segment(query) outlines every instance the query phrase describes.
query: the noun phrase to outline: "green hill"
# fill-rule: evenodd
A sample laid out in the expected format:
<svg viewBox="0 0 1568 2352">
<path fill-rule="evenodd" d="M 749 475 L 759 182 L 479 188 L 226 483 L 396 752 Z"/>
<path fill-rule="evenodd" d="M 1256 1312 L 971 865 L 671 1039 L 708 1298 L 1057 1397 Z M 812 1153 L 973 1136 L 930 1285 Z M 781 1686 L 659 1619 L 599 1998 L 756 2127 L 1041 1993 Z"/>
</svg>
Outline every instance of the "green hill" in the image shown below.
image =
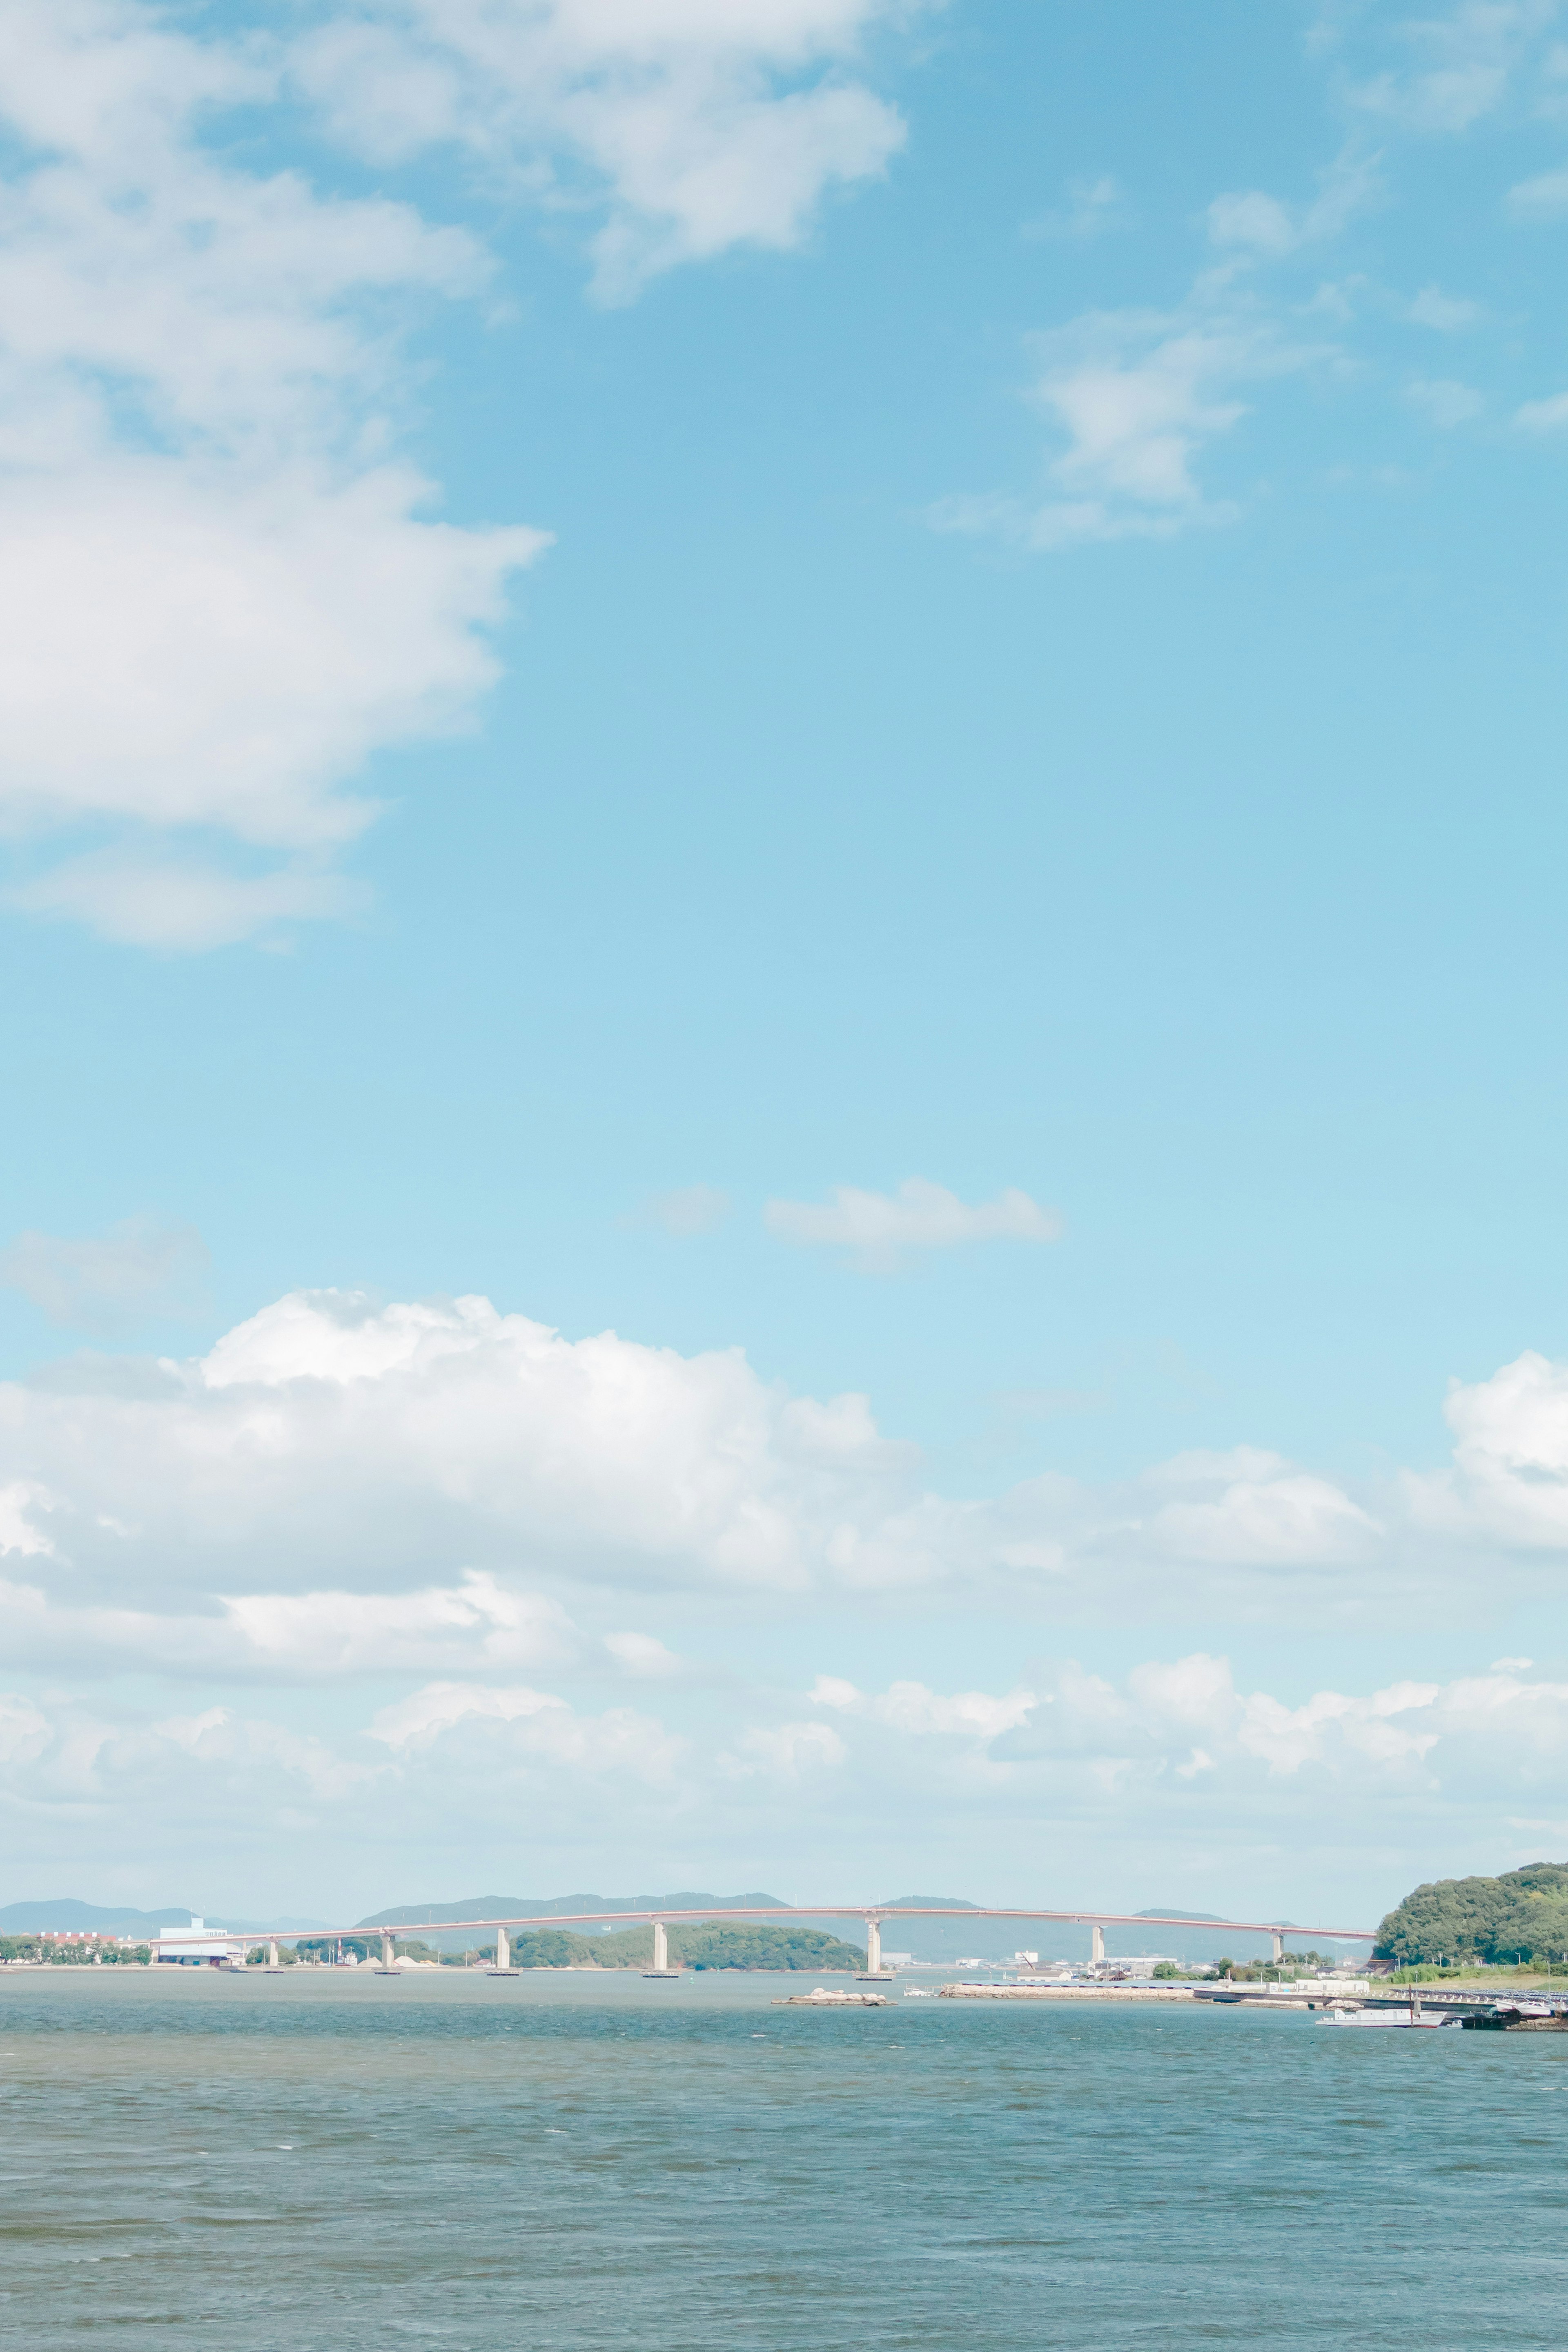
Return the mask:
<svg viewBox="0 0 1568 2352">
<path fill-rule="evenodd" d="M 1568 1866 L 1539 1863 L 1494 1877 L 1472 1877 L 1427 1883 L 1415 1889 L 1382 1921 L 1376 1948 L 1377 1955 L 1404 1964 L 1456 1959 L 1482 1959 L 1499 1963 L 1557 1961 L 1568 1955 Z"/>
<path fill-rule="evenodd" d="M 820 1931 L 798 1927 L 713 1923 L 668 1927 L 667 1943 L 670 1963 L 704 1970 L 710 1969 L 858 1972 L 866 1967 L 862 1949 Z M 512 1963 L 519 1967 L 595 1967 L 604 1969 L 648 1969 L 653 1961 L 652 1927 L 640 1927 L 585 1937 L 564 1930 L 546 1930 L 520 1935 L 511 1940 Z"/>
</svg>

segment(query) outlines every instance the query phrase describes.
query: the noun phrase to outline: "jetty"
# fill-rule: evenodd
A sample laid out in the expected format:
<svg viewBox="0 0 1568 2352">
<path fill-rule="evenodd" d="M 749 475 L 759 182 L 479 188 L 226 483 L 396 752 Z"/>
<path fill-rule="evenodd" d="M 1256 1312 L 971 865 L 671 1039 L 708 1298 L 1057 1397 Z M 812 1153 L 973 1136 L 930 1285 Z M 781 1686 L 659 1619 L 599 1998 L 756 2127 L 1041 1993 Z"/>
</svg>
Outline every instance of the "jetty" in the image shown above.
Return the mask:
<svg viewBox="0 0 1568 2352">
<path fill-rule="evenodd" d="M 776 1998 L 772 2006 L 801 2006 L 816 2009 L 869 2008 L 889 2006 L 888 1996 L 880 1993 L 852 1992 L 818 1987 L 809 1993 Z"/>
<path fill-rule="evenodd" d="M 1520 2032 L 1568 2032 L 1568 2012 L 1558 2011 L 1544 2011 L 1541 2009 L 1500 2005 L 1490 2012 L 1467 2015 L 1458 2020 L 1464 2030 Z"/>
</svg>

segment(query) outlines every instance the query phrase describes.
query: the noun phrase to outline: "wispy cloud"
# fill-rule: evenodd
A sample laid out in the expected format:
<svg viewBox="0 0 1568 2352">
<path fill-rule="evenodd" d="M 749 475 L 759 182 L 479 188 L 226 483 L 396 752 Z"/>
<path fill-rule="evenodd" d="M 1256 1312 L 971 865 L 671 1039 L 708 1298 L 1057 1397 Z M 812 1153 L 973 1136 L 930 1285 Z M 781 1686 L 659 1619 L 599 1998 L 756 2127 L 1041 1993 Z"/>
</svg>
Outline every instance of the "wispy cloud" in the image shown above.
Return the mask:
<svg viewBox="0 0 1568 2352">
<path fill-rule="evenodd" d="M 1260 190 L 1223 194 L 1212 200 L 1206 214 L 1210 241 L 1223 248 L 1236 248 L 1267 258 L 1279 258 L 1339 236 L 1356 215 L 1369 207 L 1380 195 L 1380 158 L 1352 148 L 1345 151 L 1321 175 L 1318 194 L 1307 205 L 1293 205 Z"/>
<path fill-rule="evenodd" d="M 1430 423 L 1440 430 L 1448 430 L 1472 421 L 1484 412 L 1485 399 L 1476 389 L 1462 383 L 1447 379 L 1412 381 L 1405 389 L 1407 401 L 1427 417 Z"/>
<path fill-rule="evenodd" d="M 71 1240 L 32 1230 L 20 1234 L 0 1256 L 0 1283 L 27 1297 L 54 1324 L 101 1336 L 122 1335 L 156 1316 L 185 1316 L 203 1311 L 210 1257 L 199 1233 L 191 1225 L 162 1226 L 148 1216 L 128 1219 L 102 1235 Z"/>
<path fill-rule="evenodd" d="M 1387 67 L 1350 85 L 1351 101 L 1365 112 L 1416 131 L 1434 134 L 1459 134 L 1502 106 L 1516 77 L 1560 15 L 1558 0 L 1468 0 L 1442 16 L 1396 20 L 1388 34 L 1398 54 Z"/>
<path fill-rule="evenodd" d="M 769 1231 L 796 1244 L 846 1249 L 868 1271 L 890 1271 L 910 1255 L 994 1241 L 1051 1242 L 1060 1238 L 1062 1222 L 1054 1211 L 1042 1208 L 1020 1190 L 1008 1189 L 991 1202 L 968 1205 L 948 1189 L 921 1178 L 910 1178 L 889 1195 L 841 1185 L 826 1204 L 770 1201 L 763 1214 Z"/>
<path fill-rule="evenodd" d="M 1515 413 L 1514 423 L 1524 431 L 1534 433 L 1554 433 L 1568 426 L 1568 393 L 1562 393 L 1522 404 Z"/>
<path fill-rule="evenodd" d="M 731 1208 L 730 1197 L 721 1190 L 707 1184 L 698 1183 L 655 1195 L 644 1203 L 637 1221 L 658 1224 L 673 1236 L 684 1238 L 697 1236 L 716 1231 L 727 1220 Z"/>
<path fill-rule="evenodd" d="M 1021 233 L 1026 240 L 1037 242 L 1057 241 L 1079 242 L 1133 226 L 1137 215 L 1124 189 L 1113 175 L 1104 174 L 1092 179 L 1079 179 L 1068 184 L 1066 203 L 1058 209 L 1025 223 Z"/>
</svg>

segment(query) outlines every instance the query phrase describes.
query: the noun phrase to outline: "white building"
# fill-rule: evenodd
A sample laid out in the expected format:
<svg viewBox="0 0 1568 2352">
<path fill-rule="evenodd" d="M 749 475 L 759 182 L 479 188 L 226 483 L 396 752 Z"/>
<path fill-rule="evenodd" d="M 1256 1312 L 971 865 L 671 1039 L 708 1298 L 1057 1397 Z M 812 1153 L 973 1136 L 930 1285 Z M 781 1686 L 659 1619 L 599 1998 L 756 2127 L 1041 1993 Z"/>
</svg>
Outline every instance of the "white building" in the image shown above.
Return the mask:
<svg viewBox="0 0 1568 2352">
<path fill-rule="evenodd" d="M 152 1943 L 153 1963 L 216 1968 L 244 1968 L 252 1937 L 207 1928 L 204 1920 L 194 1916 L 188 1927 L 164 1928 Z"/>
</svg>

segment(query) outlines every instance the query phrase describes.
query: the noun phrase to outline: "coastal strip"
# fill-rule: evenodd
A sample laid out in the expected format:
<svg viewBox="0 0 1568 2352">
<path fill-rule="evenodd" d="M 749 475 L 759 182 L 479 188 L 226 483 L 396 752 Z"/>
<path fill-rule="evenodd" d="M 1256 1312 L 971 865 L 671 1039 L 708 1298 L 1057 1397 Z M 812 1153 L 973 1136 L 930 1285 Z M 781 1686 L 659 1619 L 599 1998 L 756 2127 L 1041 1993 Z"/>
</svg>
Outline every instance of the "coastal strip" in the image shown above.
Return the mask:
<svg viewBox="0 0 1568 2352">
<path fill-rule="evenodd" d="M 938 1998 L 957 2000 L 1117 2003 L 1170 2003 L 1194 2000 L 1194 1990 L 1188 1986 L 1132 1987 L 1074 1985 L 1067 1986 L 992 1985 L 954 1982 L 939 1988 Z"/>
</svg>

